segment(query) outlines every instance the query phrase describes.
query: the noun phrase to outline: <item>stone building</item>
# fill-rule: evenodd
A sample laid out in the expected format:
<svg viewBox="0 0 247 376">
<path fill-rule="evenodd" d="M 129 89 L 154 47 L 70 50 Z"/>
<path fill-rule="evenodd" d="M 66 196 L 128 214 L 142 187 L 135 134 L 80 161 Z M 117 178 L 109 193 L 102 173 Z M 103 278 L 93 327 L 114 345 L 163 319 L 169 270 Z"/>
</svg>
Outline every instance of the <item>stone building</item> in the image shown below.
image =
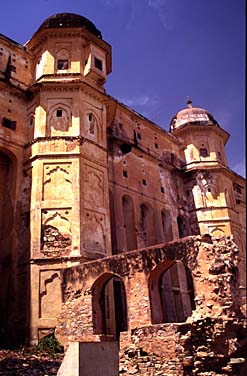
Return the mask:
<svg viewBox="0 0 247 376">
<path fill-rule="evenodd" d="M 238 247 L 239 289 L 245 296 L 245 180 L 228 167 L 224 148 L 229 135 L 206 109 L 193 107 L 189 99 L 186 108 L 178 112 L 171 121 L 169 133 L 106 93 L 104 84 L 111 69 L 111 47 L 102 37 L 101 33 L 90 20 L 78 15 L 63 13 L 48 17 L 24 47 L 0 33 L 0 266 L 1 270 L 0 325 L 2 339 L 15 335 L 18 339 L 29 337 L 34 344 L 47 333 L 56 327 L 64 298 L 64 276 L 67 269 L 82 268 L 89 262 L 106 262 L 110 257 L 123 259 L 125 254 L 149 247 L 156 249 L 180 238 L 200 236 L 204 239 L 230 237 Z M 169 264 L 169 270 L 162 282 L 171 295 L 171 279 L 176 275 L 177 291 L 184 290 L 183 310 L 172 307 L 170 312 L 162 312 L 161 302 L 150 323 L 185 321 L 195 307 L 192 275 L 179 259 Z M 108 267 L 99 286 L 111 279 L 106 295 L 124 294 L 119 272 L 115 276 Z M 128 327 L 128 322 L 111 320 L 95 332 L 115 333 L 118 325 L 117 335 Z M 152 274 L 153 285 L 157 284 L 160 272 Z M 114 298 L 110 298 L 110 310 L 114 310 Z"/>
</svg>

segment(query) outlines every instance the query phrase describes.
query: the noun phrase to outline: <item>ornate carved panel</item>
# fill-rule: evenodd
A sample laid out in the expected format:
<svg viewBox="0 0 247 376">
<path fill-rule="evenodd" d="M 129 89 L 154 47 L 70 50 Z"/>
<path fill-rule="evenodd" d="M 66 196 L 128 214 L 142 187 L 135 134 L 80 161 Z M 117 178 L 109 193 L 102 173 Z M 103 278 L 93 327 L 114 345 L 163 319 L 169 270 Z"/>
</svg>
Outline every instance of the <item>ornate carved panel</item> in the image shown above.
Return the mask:
<svg viewBox="0 0 247 376">
<path fill-rule="evenodd" d="M 71 108 L 72 104 L 71 99 L 63 98 L 57 99 L 49 99 L 48 102 L 47 129 L 46 136 L 67 135 L 69 130 L 72 124 L 72 117 Z"/>
<path fill-rule="evenodd" d="M 42 219 L 41 234 L 41 248 L 44 253 L 48 256 L 58 256 L 62 254 L 68 253 L 71 249 L 72 240 L 71 221 L 71 209 L 46 209 L 42 210 L 41 221 Z"/>
<path fill-rule="evenodd" d="M 56 318 L 59 313 L 62 302 L 61 282 L 60 277 L 60 270 L 46 270 L 44 271 L 40 271 L 39 297 L 40 304 L 39 307 L 39 314 L 40 318 Z"/>
<path fill-rule="evenodd" d="M 71 171 L 71 163 L 61 163 L 57 164 L 44 164 L 43 181 L 43 200 L 72 200 L 73 198 Z"/>
<path fill-rule="evenodd" d="M 105 254 L 105 233 L 104 218 L 101 214 L 91 213 L 92 214 L 86 213 L 86 221 L 82 227 L 82 238 L 83 250 L 88 254 L 90 258 L 94 258 L 94 255 Z"/>
<path fill-rule="evenodd" d="M 92 205 L 98 207 L 103 206 L 104 200 L 103 176 L 102 172 L 91 168 L 91 167 L 87 166 L 85 169 L 84 193 L 85 204 L 87 207 L 87 203 L 91 208 Z"/>
<path fill-rule="evenodd" d="M 209 232 L 209 234 L 213 236 L 214 237 L 221 237 L 225 235 L 225 226 L 215 226 L 217 227 L 208 226 Z"/>
</svg>

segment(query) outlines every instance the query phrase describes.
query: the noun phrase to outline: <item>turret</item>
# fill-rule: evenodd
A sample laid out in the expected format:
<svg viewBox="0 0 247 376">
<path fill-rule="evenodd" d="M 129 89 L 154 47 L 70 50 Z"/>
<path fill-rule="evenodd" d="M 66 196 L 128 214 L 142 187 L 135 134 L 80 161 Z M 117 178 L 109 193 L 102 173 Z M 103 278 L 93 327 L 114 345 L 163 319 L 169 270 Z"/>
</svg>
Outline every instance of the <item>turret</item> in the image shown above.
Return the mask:
<svg viewBox="0 0 247 376">
<path fill-rule="evenodd" d="M 223 165 L 227 166 L 227 162 L 224 147 L 230 135 L 223 129 L 219 125 L 212 115 L 207 110 L 200 108 L 192 107 L 192 102 L 189 98 L 187 101 L 187 108 L 180 111 L 174 116 L 170 124 L 170 132 L 182 139 L 185 146 L 184 151 L 186 162 L 186 169 L 204 168 Z"/>
<path fill-rule="evenodd" d="M 34 34 L 30 41 L 26 42 L 26 47 L 33 53 L 34 57 L 33 63 L 34 79 L 39 82 L 42 81 L 64 80 L 68 81 L 83 80 L 100 89 L 106 80 L 106 76 L 111 72 L 111 46 L 104 41 L 100 32 L 93 23 L 86 18 L 77 14 L 65 13 L 56 14 L 46 19 Z"/>
</svg>

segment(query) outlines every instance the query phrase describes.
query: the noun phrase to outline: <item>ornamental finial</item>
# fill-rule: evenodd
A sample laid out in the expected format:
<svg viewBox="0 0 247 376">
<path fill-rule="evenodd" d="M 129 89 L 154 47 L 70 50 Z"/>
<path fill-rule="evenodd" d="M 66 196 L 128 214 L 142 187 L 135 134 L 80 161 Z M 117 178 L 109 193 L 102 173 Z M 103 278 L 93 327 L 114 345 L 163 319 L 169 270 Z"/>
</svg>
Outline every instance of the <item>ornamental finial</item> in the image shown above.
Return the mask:
<svg viewBox="0 0 247 376">
<path fill-rule="evenodd" d="M 186 101 L 187 105 L 187 108 L 192 108 L 192 101 L 189 96 L 185 97 L 187 98 L 187 103 Z"/>
</svg>

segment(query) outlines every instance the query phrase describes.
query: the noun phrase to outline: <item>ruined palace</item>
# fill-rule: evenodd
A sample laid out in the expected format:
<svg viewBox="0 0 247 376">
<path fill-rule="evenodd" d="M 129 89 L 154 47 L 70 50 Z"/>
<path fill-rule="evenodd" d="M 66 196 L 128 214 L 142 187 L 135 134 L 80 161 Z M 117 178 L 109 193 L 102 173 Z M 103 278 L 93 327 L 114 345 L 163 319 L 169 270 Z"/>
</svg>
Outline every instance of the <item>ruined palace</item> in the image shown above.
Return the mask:
<svg viewBox="0 0 247 376">
<path fill-rule="evenodd" d="M 40 339 L 55 329 L 58 338 L 65 346 L 70 341 L 103 341 L 107 336 L 119 341 L 123 365 L 121 374 L 128 374 L 129 361 L 137 360 L 131 367 L 141 374 L 151 374 L 152 362 L 147 359 L 154 349 L 165 347 L 174 363 L 160 361 L 163 374 L 168 375 L 173 366 L 182 375 L 182 368 L 209 366 L 208 354 L 226 374 L 233 365 L 229 364 L 232 353 L 241 358 L 243 324 L 239 321 L 244 314 L 245 278 L 245 179 L 229 168 L 224 148 L 230 136 L 207 109 L 194 107 L 191 99 L 171 120 L 168 132 L 106 93 L 104 85 L 111 70 L 111 47 L 94 24 L 80 15 L 61 13 L 46 19 L 24 46 L 0 34 L 0 281 L 0 328 L 1 342 L 30 340 L 31 344 L 37 344 Z M 199 331 L 199 337 L 210 336 L 212 343 L 196 343 L 194 332 Z M 198 347 L 199 366 L 192 358 L 192 346 Z M 223 336 L 228 343 L 221 348 Z M 155 356 L 161 359 L 160 349 Z M 217 339 L 216 326 L 221 340 Z"/>
</svg>

